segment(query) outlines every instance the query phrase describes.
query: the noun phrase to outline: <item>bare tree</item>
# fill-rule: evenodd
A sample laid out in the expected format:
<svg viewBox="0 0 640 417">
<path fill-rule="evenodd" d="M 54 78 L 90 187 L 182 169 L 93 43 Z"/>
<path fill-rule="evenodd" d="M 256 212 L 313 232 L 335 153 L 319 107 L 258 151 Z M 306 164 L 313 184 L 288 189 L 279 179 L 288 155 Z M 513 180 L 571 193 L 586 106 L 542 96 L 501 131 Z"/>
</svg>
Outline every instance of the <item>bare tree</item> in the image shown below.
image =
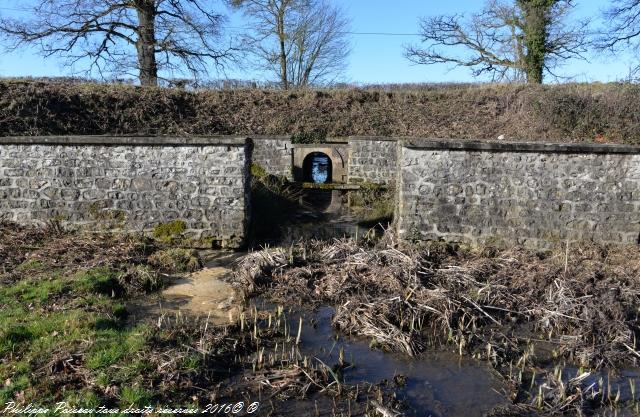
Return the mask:
<svg viewBox="0 0 640 417">
<path fill-rule="evenodd" d="M 213 2 L 209 0 L 37 0 L 32 6 L 31 17 L 26 19 L 6 18 L 0 19 L 0 34 L 3 34 L 9 49 L 16 49 L 25 44 L 37 44 L 45 56 L 61 55 L 69 59 L 71 64 L 88 62 L 85 72 L 91 74 L 97 72 L 100 76 L 130 74 L 131 69 L 136 71 L 142 85 L 157 85 L 160 71 L 186 73 L 195 77 L 201 74 L 206 74 L 211 65 L 220 66 L 232 57 L 232 48 L 219 48 L 216 43 L 220 38 L 220 27 L 225 17 L 213 11 Z"/>
<path fill-rule="evenodd" d="M 609 50 L 613 52 L 619 52 L 625 50 L 631 50 L 636 56 L 640 51 L 640 0 L 614 0 L 610 8 L 605 11 L 605 19 L 607 23 L 606 29 L 600 33 L 596 42 L 596 46 L 602 50 Z M 630 71 L 630 75 L 635 80 L 640 69 L 640 65 L 638 65 Z"/>
<path fill-rule="evenodd" d="M 472 69 L 474 76 L 489 74 L 493 80 L 511 80 L 541 83 L 545 72 L 555 75 L 554 70 L 561 62 L 571 58 L 585 59 L 584 54 L 588 49 L 588 21 L 580 21 L 571 25 L 566 22 L 572 6 L 572 0 L 517 0 L 507 3 L 496 0 L 490 0 L 482 11 L 466 19 L 461 15 L 429 17 L 420 20 L 422 40 L 426 47 L 412 45 L 405 47 L 405 56 L 413 62 L 420 64 L 431 64 L 448 63 Z"/>
<path fill-rule="evenodd" d="M 350 50 L 347 34 L 349 23 L 343 10 L 330 4 L 327 0 L 231 0 L 232 5 L 243 9 L 245 15 L 252 21 L 254 29 L 246 38 L 250 50 L 258 60 L 260 68 L 271 72 L 276 75 L 283 89 L 326 83 L 334 80 L 344 70 Z"/>
</svg>

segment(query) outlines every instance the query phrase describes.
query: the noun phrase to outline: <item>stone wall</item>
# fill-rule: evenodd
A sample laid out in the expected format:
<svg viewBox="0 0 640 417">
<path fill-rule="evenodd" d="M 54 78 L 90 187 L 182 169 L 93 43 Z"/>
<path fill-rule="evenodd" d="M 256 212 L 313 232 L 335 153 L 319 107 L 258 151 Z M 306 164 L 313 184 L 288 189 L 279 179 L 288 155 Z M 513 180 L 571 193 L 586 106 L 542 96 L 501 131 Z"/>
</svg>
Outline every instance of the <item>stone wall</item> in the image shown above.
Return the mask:
<svg viewBox="0 0 640 417">
<path fill-rule="evenodd" d="M 292 181 L 292 144 L 289 136 L 276 136 L 272 137 L 264 136 L 253 136 L 252 139 L 254 144 L 252 161 L 265 169 L 267 173 L 278 176 L 283 176 Z"/>
<path fill-rule="evenodd" d="M 395 183 L 396 167 L 396 140 L 392 138 L 374 137 L 349 137 L 349 143 L 350 149 L 348 165 L 348 183 L 360 183 L 364 182 L 385 185 L 391 185 Z"/>
<path fill-rule="evenodd" d="M 440 239 L 477 243 L 492 242 L 503 245 L 515 243 L 538 248 L 547 247 L 555 243 L 578 240 L 619 243 L 638 243 L 640 232 L 640 148 L 618 145 L 564 145 L 521 143 L 446 141 L 417 142 L 407 141 L 399 143 L 396 220 L 399 237 L 404 241 Z"/>
<path fill-rule="evenodd" d="M 101 137 L 0 137 L 0 217 L 23 224 L 43 224 L 54 219 L 82 228 L 96 230 L 106 227 L 134 231 L 150 231 L 158 224 L 180 219 L 187 223 L 186 234 L 196 245 L 238 247 L 245 241 L 250 209 L 249 166 L 251 153 L 250 140 L 237 138 Z"/>
<path fill-rule="evenodd" d="M 328 138 L 326 143 L 300 145 L 293 145 L 289 136 L 252 136 L 254 143 L 253 162 L 259 165 L 272 175 L 284 176 L 291 180 L 300 180 L 295 172 L 297 164 L 294 148 L 314 148 L 318 151 L 326 153 L 331 157 L 333 165 L 345 168 L 347 176 L 334 176 L 337 182 L 360 183 L 374 183 L 384 185 L 395 185 L 396 158 L 396 138 L 376 137 L 349 137 L 347 147 L 344 143 L 342 138 Z M 333 155 L 334 148 L 339 150 L 340 155 Z M 347 155 L 343 155 L 343 148 L 347 148 Z"/>
</svg>

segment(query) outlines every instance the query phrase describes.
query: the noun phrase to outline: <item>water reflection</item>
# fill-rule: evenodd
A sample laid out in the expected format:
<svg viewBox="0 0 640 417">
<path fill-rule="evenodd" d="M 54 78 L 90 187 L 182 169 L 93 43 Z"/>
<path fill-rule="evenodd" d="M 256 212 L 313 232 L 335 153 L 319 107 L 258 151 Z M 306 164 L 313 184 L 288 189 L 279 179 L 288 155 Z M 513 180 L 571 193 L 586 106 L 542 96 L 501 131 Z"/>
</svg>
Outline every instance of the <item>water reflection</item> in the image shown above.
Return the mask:
<svg viewBox="0 0 640 417">
<path fill-rule="evenodd" d="M 300 315 L 304 316 L 300 349 L 304 355 L 321 360 L 330 366 L 337 363 L 341 349 L 345 358 L 352 366 L 344 370 L 342 376 L 346 384 L 356 384 L 364 382 L 377 383 L 383 381 L 394 381 L 395 376 L 402 375 L 406 382 L 396 390 L 399 399 L 404 400 L 409 409 L 404 411 L 407 417 L 480 417 L 496 406 L 506 404 L 508 400 L 500 393 L 504 388 L 502 383 L 487 365 L 477 361 L 444 352 L 426 354 L 413 358 L 370 348 L 368 340 L 355 338 L 339 337 L 330 322 L 335 309 L 324 306 L 313 312 L 295 312 L 289 316 L 289 322 L 292 329 L 297 328 Z"/>
<path fill-rule="evenodd" d="M 330 160 L 328 156 L 320 152 L 316 152 L 309 155 L 308 158 L 311 158 L 311 179 L 314 183 L 318 183 L 320 184 L 330 182 L 330 173 L 331 165 Z"/>
</svg>

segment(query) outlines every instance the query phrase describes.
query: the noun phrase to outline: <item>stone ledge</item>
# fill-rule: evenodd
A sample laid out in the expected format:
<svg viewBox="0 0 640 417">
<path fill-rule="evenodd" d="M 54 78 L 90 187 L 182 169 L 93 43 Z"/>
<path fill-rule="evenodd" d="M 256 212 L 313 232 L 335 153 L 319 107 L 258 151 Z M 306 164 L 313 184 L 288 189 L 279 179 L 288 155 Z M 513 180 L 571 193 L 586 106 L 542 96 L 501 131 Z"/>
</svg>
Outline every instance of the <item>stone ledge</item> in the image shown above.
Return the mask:
<svg viewBox="0 0 640 417">
<path fill-rule="evenodd" d="M 329 148 L 344 147 L 348 146 L 348 142 L 322 142 L 318 143 L 312 143 L 306 144 L 308 143 L 301 144 L 303 143 L 292 144 L 292 148 L 296 149 L 297 148 Z"/>
<path fill-rule="evenodd" d="M 408 137 L 403 137 L 397 136 L 399 137 L 379 136 L 349 136 L 347 141 L 386 141 L 393 142 L 405 139 L 412 139 Z"/>
<path fill-rule="evenodd" d="M 266 140 L 291 141 L 291 135 L 247 135 L 248 138 L 259 141 Z"/>
<path fill-rule="evenodd" d="M 251 140 L 246 137 L 230 136 L 195 136 L 189 137 L 167 136 L 94 136 L 31 136 L 9 137 L 0 137 L 0 145 L 75 145 L 79 146 L 86 145 L 123 146 L 244 146 Z"/>
<path fill-rule="evenodd" d="M 640 146 L 613 144 L 573 143 L 522 142 L 485 141 L 477 140 L 449 140 L 427 139 L 405 139 L 400 141 L 401 146 L 412 149 L 437 150 L 453 150 L 476 151 L 501 152 L 528 152 L 551 153 L 594 154 L 640 154 Z"/>
</svg>

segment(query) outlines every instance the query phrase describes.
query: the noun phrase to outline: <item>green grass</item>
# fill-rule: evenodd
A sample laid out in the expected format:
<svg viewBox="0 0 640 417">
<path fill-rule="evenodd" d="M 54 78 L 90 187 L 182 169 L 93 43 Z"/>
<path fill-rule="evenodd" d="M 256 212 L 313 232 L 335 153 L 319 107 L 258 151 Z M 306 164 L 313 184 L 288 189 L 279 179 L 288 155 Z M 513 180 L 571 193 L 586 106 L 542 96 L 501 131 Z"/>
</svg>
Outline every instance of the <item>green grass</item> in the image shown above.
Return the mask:
<svg viewBox="0 0 640 417">
<path fill-rule="evenodd" d="M 5 304 L 11 304 L 15 302 L 35 302 L 40 304 L 53 297 L 61 294 L 70 289 L 67 283 L 55 277 L 36 282 L 32 280 L 23 280 L 12 286 L 0 288 L 0 303 Z"/>
<path fill-rule="evenodd" d="M 202 367 L 202 360 L 201 356 L 193 354 L 183 357 L 181 365 L 185 370 L 193 371 L 197 370 L 201 365 Z"/>
<path fill-rule="evenodd" d="M 202 267 L 197 252 L 163 245 L 162 249 L 144 240 L 133 240 L 128 237 L 112 237 L 113 242 L 105 242 L 103 236 L 72 234 L 63 232 L 52 234 L 35 234 L 16 226 L 4 225 L 7 230 L 0 252 L 9 254 L 9 268 L 0 269 L 0 406 L 10 401 L 22 406 L 29 404 L 52 409 L 61 400 L 72 407 L 93 408 L 101 405 L 121 412 L 112 415 L 126 415 L 125 408 L 163 405 L 174 406 L 207 401 L 220 377 L 209 369 L 228 369 L 237 352 L 235 344 L 215 332 L 201 333 L 199 320 L 174 321 L 167 319 L 157 326 L 129 320 L 126 304 L 133 298 L 148 296 L 165 285 L 159 269 L 190 270 Z M 207 346 L 221 344 L 215 355 L 200 356 L 194 346 L 206 339 Z M 60 258 L 56 263 L 51 260 L 63 251 L 79 255 Z M 37 244 L 39 258 L 29 254 Z M 100 266 L 90 268 L 87 263 Z"/>
<path fill-rule="evenodd" d="M 142 407 L 146 406 L 150 404 L 152 399 L 152 394 L 148 391 L 138 386 L 125 386 L 122 391 L 121 398 L 122 404 L 129 407 Z"/>
<path fill-rule="evenodd" d="M 124 290 L 119 282 L 118 277 L 119 273 L 108 268 L 98 268 L 77 274 L 72 281 L 74 292 L 82 294 L 99 294 L 113 297 L 122 294 Z"/>
<path fill-rule="evenodd" d="M 35 270 L 40 269 L 44 267 L 44 265 L 41 261 L 33 259 L 31 260 L 27 260 L 17 267 L 18 272 L 19 271 L 24 271 Z"/>
<path fill-rule="evenodd" d="M 87 368 L 97 370 L 107 368 L 121 361 L 122 359 L 130 357 L 136 353 L 142 351 L 145 345 L 146 339 L 145 333 L 143 328 L 136 328 L 132 329 L 114 329 L 102 330 L 94 332 L 95 340 L 93 348 L 88 352 L 87 361 Z"/>
<path fill-rule="evenodd" d="M 152 370 L 149 364 L 144 360 L 148 331 L 145 325 L 130 327 L 125 324 L 126 312 L 121 298 L 124 292 L 118 280 L 121 272 L 106 268 L 96 268 L 68 275 L 58 271 L 40 272 L 11 285 L 0 287 L 0 360 L 0 379 L 3 383 L 0 389 L 0 404 L 13 399 L 16 393 L 23 392 L 25 400 L 40 403 L 54 403 L 54 392 L 49 392 L 47 368 L 59 358 L 63 359 L 75 352 L 83 352 L 83 366 L 93 374 L 96 380 L 108 385 L 118 381 L 124 385 L 130 384 L 144 372 Z M 65 393 L 65 399 L 71 404 L 88 406 L 100 402 L 93 391 L 82 390 Z M 140 389 L 122 388 L 123 401 L 139 404 L 150 399 L 149 393 Z M 29 263 L 29 270 L 33 271 L 39 268 L 35 263 Z"/>
</svg>

